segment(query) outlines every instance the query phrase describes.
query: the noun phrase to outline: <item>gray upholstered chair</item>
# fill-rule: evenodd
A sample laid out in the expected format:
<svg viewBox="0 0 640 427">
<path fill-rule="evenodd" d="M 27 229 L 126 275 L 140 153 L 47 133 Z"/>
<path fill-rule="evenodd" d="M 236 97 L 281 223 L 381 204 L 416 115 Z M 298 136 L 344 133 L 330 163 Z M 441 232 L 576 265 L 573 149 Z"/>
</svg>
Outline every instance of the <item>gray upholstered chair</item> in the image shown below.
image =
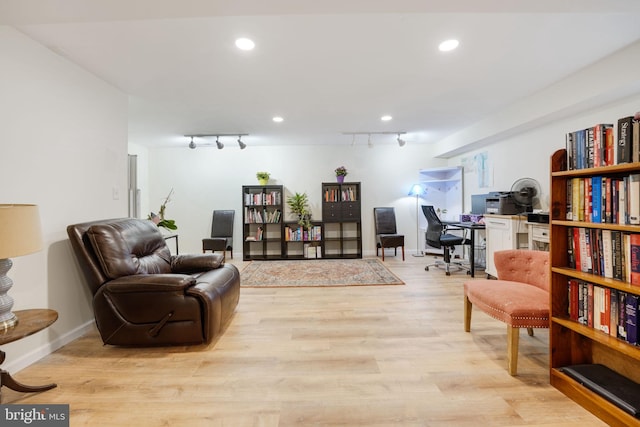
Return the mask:
<svg viewBox="0 0 640 427">
<path fill-rule="evenodd" d="M 223 260 L 226 259 L 226 251 L 229 251 L 231 259 L 233 259 L 233 227 L 235 210 L 214 210 L 212 219 L 211 236 L 210 238 L 204 238 L 202 241 L 202 249 L 203 253 L 209 250 L 213 252 L 218 251 L 223 251 Z"/>
<path fill-rule="evenodd" d="M 382 249 L 382 259 L 384 262 L 385 256 L 385 248 L 394 248 L 394 254 L 397 255 L 397 248 L 401 246 L 402 252 L 402 259 L 405 260 L 404 245 L 404 235 L 397 234 L 395 211 L 393 207 L 374 207 L 374 218 L 376 238 L 376 256 L 378 256 L 379 249 Z"/>
</svg>

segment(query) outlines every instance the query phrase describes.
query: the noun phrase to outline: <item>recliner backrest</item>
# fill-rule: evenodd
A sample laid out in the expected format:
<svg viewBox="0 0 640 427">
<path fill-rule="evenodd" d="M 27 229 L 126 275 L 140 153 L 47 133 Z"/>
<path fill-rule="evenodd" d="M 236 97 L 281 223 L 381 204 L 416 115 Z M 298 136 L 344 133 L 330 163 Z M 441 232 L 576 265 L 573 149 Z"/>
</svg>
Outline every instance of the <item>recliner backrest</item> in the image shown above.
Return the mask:
<svg viewBox="0 0 640 427">
<path fill-rule="evenodd" d="M 79 261 L 79 265 L 87 279 L 87 283 L 94 295 L 106 281 L 111 280 L 113 274 L 117 274 L 115 270 L 108 275 L 102 266 L 105 254 L 101 250 L 100 255 L 95 249 L 88 232 L 91 227 L 102 225 L 115 225 L 119 228 L 123 229 L 133 222 L 140 222 L 145 223 L 146 234 L 151 232 L 152 238 L 148 246 L 136 244 L 135 256 L 138 258 L 142 252 L 148 253 L 149 248 L 158 255 L 157 250 L 161 250 L 163 262 L 165 257 L 165 253 L 162 249 L 158 237 L 162 240 L 166 249 L 166 254 L 170 254 L 169 250 L 163 238 L 156 225 L 150 221 L 137 219 L 124 218 L 93 221 L 70 225 L 67 228 L 67 233 L 76 257 Z M 124 265 L 122 271 L 130 271 L 130 266 Z M 142 265 L 147 265 L 151 262 L 143 261 Z M 99 260 L 103 257 L 103 261 Z"/>
<path fill-rule="evenodd" d="M 87 232 L 97 257 L 105 274 L 109 279 L 138 274 L 156 274 L 171 273 L 171 253 L 161 233 L 153 222 L 144 220 L 133 219 L 129 221 L 109 224 L 99 224 L 91 226 Z"/>
</svg>

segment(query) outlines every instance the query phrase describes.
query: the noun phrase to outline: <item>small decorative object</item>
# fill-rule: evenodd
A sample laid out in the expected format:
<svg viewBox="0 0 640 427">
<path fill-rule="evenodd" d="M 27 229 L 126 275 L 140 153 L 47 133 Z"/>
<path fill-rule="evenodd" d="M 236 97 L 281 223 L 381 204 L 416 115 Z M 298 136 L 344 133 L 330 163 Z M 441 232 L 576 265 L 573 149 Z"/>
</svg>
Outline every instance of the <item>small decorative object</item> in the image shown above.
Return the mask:
<svg viewBox="0 0 640 427">
<path fill-rule="evenodd" d="M 348 174 L 347 169 L 343 166 L 339 166 L 339 167 L 335 169 L 335 172 L 338 184 L 339 183 L 343 183 L 344 181 L 345 176 Z"/>
<path fill-rule="evenodd" d="M 173 187 L 167 196 L 162 203 L 158 214 L 151 212 L 148 217 L 148 219 L 153 221 L 158 227 L 163 227 L 169 230 L 177 230 L 177 225 L 175 224 L 175 220 L 166 219 L 165 216 L 166 209 L 166 205 L 170 202 L 170 198 L 174 190 L 173 191 Z"/>
<path fill-rule="evenodd" d="M 311 226 L 310 220 L 311 218 L 311 212 L 308 206 L 308 197 L 306 193 L 297 193 L 287 198 L 287 203 L 292 213 L 298 217 L 298 224 L 308 230 Z"/>
<path fill-rule="evenodd" d="M 270 178 L 270 172 L 260 171 L 256 173 L 256 176 L 260 185 L 267 185 L 268 182 Z"/>
</svg>

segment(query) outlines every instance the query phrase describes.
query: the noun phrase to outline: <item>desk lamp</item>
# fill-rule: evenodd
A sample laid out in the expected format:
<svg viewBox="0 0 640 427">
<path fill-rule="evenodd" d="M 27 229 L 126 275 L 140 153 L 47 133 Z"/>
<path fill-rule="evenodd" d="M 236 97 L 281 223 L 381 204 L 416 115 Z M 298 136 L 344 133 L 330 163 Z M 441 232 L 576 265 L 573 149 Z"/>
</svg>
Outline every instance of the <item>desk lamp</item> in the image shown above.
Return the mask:
<svg viewBox="0 0 640 427">
<path fill-rule="evenodd" d="M 6 275 L 13 263 L 10 258 L 30 254 L 42 249 L 41 227 L 37 205 L 15 204 L 0 204 L 0 332 L 4 331 L 13 327 L 18 323 L 18 317 L 11 311 L 14 301 L 8 293 L 13 284 L 12 280 Z"/>
<path fill-rule="evenodd" d="M 412 256 L 419 257 L 424 256 L 424 252 L 419 250 L 419 197 L 424 194 L 426 194 L 425 188 L 420 184 L 414 184 L 411 188 L 410 192 L 407 195 L 416 197 L 416 249 L 417 247 L 416 253 Z"/>
</svg>

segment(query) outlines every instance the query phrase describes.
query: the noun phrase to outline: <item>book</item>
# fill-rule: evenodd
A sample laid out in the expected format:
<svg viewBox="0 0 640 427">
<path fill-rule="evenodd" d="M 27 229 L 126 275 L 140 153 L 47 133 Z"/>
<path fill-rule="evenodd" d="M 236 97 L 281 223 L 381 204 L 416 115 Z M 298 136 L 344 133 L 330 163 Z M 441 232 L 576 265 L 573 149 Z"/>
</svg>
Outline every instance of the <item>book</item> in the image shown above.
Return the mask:
<svg viewBox="0 0 640 427">
<path fill-rule="evenodd" d="M 602 275 L 607 278 L 613 278 L 613 247 L 611 230 L 605 228 L 602 232 L 602 253 L 604 261 L 604 267 Z"/>
<path fill-rule="evenodd" d="M 610 289 L 610 323 L 609 327 L 610 327 L 609 331 L 610 335 L 615 337 L 617 336 L 618 322 L 618 311 L 619 313 L 618 306 L 619 301 L 618 298 L 618 291 L 615 289 Z"/>
<path fill-rule="evenodd" d="M 602 176 L 593 176 L 591 179 L 591 191 L 592 195 L 591 200 L 591 222 L 598 223 L 602 223 L 602 192 L 601 194 Z"/>
<path fill-rule="evenodd" d="M 636 345 L 638 336 L 637 319 L 638 300 L 638 296 L 633 294 L 627 294 L 626 301 L 625 309 L 626 321 L 626 340 L 629 344 Z"/>
<path fill-rule="evenodd" d="M 628 216 L 629 220 L 628 223 L 632 225 L 640 225 L 640 173 L 629 174 L 629 183 L 627 195 L 628 205 Z"/>
<path fill-rule="evenodd" d="M 632 144 L 632 162 L 640 162 L 640 121 L 634 118 L 632 122 L 632 138 L 631 136 Z"/>
<path fill-rule="evenodd" d="M 619 309 L 618 316 L 618 333 L 617 337 L 622 340 L 626 341 L 627 336 L 626 331 L 626 301 L 627 293 L 623 291 L 618 291 L 618 311 Z"/>
<path fill-rule="evenodd" d="M 634 233 L 630 235 L 630 257 L 631 270 L 630 283 L 633 285 L 640 286 L 640 234 Z"/>
<path fill-rule="evenodd" d="M 617 150 L 617 146 L 615 142 L 613 126 L 612 124 L 605 129 L 606 149 L 606 166 L 614 165 L 616 162 Z"/>
<path fill-rule="evenodd" d="M 567 166 L 568 170 L 576 169 L 575 164 L 575 144 L 573 138 L 573 132 L 568 132 L 570 133 L 566 133 L 565 140 L 566 151 L 567 159 Z"/>
<path fill-rule="evenodd" d="M 632 127 L 633 115 L 618 119 L 618 133 L 617 144 L 618 150 L 617 163 L 628 163 L 632 161 Z"/>
</svg>

